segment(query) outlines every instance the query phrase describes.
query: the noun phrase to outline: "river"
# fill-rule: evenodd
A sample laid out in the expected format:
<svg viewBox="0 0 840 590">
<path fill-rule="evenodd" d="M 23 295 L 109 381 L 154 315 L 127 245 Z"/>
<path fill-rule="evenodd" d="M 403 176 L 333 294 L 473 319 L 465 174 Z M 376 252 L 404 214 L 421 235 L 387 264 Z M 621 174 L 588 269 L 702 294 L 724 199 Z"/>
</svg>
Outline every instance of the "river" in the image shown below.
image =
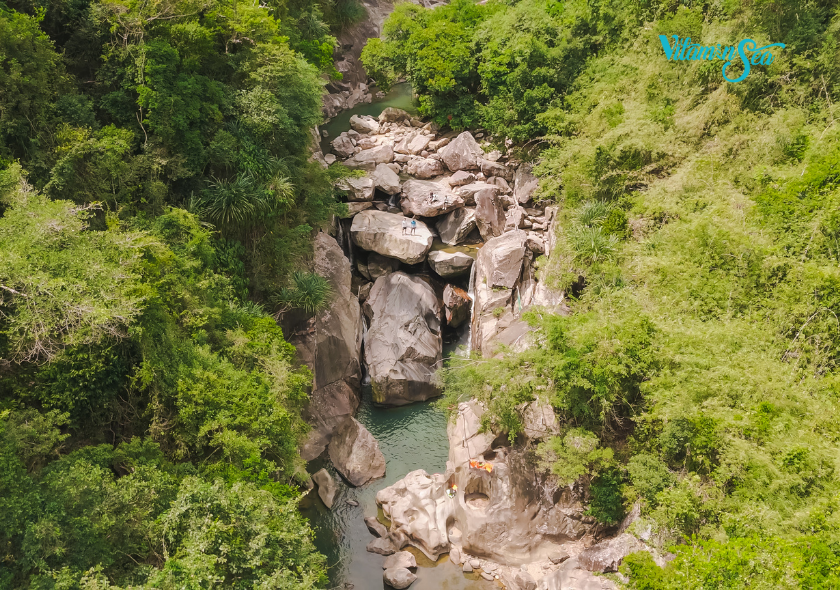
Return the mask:
<svg viewBox="0 0 840 590">
<path fill-rule="evenodd" d="M 331 587 L 340 587 L 352 583 L 356 590 L 371 590 L 387 588 L 382 577 L 384 557 L 366 551 L 366 545 L 374 538 L 367 529 L 363 519 L 368 516 L 382 516 L 375 503 L 376 492 L 398 481 L 412 470 L 423 469 L 430 473 L 441 473 L 445 470 L 449 447 L 446 432 L 446 414 L 434 407 L 433 402 L 418 403 L 398 408 L 384 409 L 372 406 L 370 388 L 365 386 L 357 418 L 377 439 L 386 460 L 386 476 L 357 488 L 349 487 L 324 456 L 308 464 L 310 473 L 325 466 L 340 484 L 332 510 L 327 509 L 313 490 L 300 502 L 301 510 L 313 526 L 316 546 L 327 558 Z M 495 583 L 484 580 L 474 573 L 466 574 L 448 560 L 448 555 L 444 555 L 436 562 L 432 562 L 416 549 L 406 548 L 415 555 L 418 565 L 417 578 L 411 590 L 486 590 L 497 587 Z M 349 120 L 355 114 L 377 116 L 387 107 L 397 107 L 413 113 L 417 112 L 412 102 L 411 87 L 407 84 L 398 84 L 383 99 L 345 111 L 320 128 L 328 132 L 328 137 L 322 139 L 322 148 L 327 154 L 330 141 L 349 128 Z M 444 350 L 445 355 L 454 353 L 457 346 L 468 341 L 467 327 L 459 333 L 450 336 Z M 348 505 L 347 500 L 355 500 L 359 506 Z"/>
</svg>

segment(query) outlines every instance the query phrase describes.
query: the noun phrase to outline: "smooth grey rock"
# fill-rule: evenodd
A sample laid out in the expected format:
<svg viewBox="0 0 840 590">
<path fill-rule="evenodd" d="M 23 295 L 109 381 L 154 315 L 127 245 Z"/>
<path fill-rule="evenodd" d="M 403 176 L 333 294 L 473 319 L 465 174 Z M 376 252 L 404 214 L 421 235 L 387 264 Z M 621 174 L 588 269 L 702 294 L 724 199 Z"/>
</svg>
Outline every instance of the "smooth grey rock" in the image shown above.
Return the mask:
<svg viewBox="0 0 840 590">
<path fill-rule="evenodd" d="M 489 581 L 493 581 L 495 579 L 493 574 L 491 574 L 487 572 L 482 571 L 480 574 L 482 578 Z"/>
<path fill-rule="evenodd" d="M 373 202 L 348 202 L 346 204 L 348 211 L 346 215 L 342 215 L 341 218 L 344 219 L 352 218 L 353 217 L 362 211 L 369 209 L 373 207 Z"/>
<path fill-rule="evenodd" d="M 616 572 L 623 559 L 629 554 L 646 549 L 644 544 L 630 534 L 625 533 L 614 538 L 603 541 L 583 551 L 577 558 L 581 568 L 589 571 L 601 573 L 610 572 Z"/>
<path fill-rule="evenodd" d="M 514 171 L 501 163 L 482 158 L 478 161 L 482 172 L 487 177 L 499 177 L 509 181 L 514 181 Z"/>
<path fill-rule="evenodd" d="M 397 259 L 408 264 L 416 264 L 424 260 L 432 244 L 434 236 L 423 221 L 417 221 L 417 229 L 413 236 L 408 229 L 403 235 L 402 223 L 405 218 L 400 215 L 371 210 L 367 210 L 360 213 L 354 217 L 350 230 L 351 237 L 356 245 L 365 250 L 376 252 L 384 256 Z"/>
<path fill-rule="evenodd" d="M 329 444 L 329 456 L 336 469 L 354 486 L 360 486 L 371 480 L 384 476 L 386 467 L 385 459 L 376 440 L 367 429 L 352 417 L 348 416 L 336 429 Z"/>
<path fill-rule="evenodd" d="M 376 517 L 366 517 L 364 520 L 365 524 L 368 529 L 375 537 L 380 538 L 384 538 L 388 536 L 388 532 L 386 527 L 378 521 Z"/>
<path fill-rule="evenodd" d="M 465 186 L 471 184 L 475 182 L 475 174 L 465 171 L 456 171 L 452 176 L 448 178 L 448 183 L 453 187 L 458 187 Z"/>
<path fill-rule="evenodd" d="M 393 107 L 388 107 L 381 112 L 378 118 L 380 123 L 393 123 L 410 124 L 411 119 L 411 115 L 404 110 Z"/>
<path fill-rule="evenodd" d="M 331 165 L 336 162 L 337 158 L 334 154 L 327 154 L 323 156 L 325 161 L 328 165 Z"/>
<path fill-rule="evenodd" d="M 570 556 L 568 552 L 564 550 L 560 550 L 550 553 L 548 557 L 550 562 L 555 565 L 559 565 L 569 559 Z"/>
<path fill-rule="evenodd" d="M 539 180 L 532 173 L 532 166 L 527 163 L 523 163 L 517 169 L 514 178 L 514 197 L 520 204 L 524 204 L 531 200 L 539 185 Z"/>
<path fill-rule="evenodd" d="M 349 499 L 345 502 L 349 505 L 353 507 L 358 507 L 359 505 L 360 504 L 356 501 L 351 499 Z"/>
<path fill-rule="evenodd" d="M 446 321 L 449 326 L 454 328 L 459 326 L 469 318 L 472 301 L 466 291 L 447 283 L 443 293 L 443 302 L 445 310 Z"/>
<path fill-rule="evenodd" d="M 383 565 L 383 569 L 400 568 L 412 569 L 417 567 L 416 559 L 413 554 L 407 551 L 400 551 L 386 558 Z"/>
<path fill-rule="evenodd" d="M 318 487 L 318 494 L 321 499 L 330 510 L 332 507 L 338 490 L 335 481 L 326 469 L 323 468 L 311 476 L 312 480 Z"/>
<path fill-rule="evenodd" d="M 403 184 L 402 189 L 401 209 L 405 215 L 428 217 L 435 217 L 443 215 L 464 206 L 464 202 L 462 198 L 454 194 L 446 187 L 438 183 L 414 179 L 410 179 Z M 435 199 L 429 199 L 432 194 L 437 195 Z"/>
<path fill-rule="evenodd" d="M 336 183 L 337 188 L 347 192 L 348 201 L 355 202 L 368 202 L 373 200 L 375 186 L 373 181 L 370 177 L 366 176 L 361 178 L 351 177 L 343 178 Z"/>
<path fill-rule="evenodd" d="M 458 548 L 453 546 L 450 550 L 449 554 L 449 558 L 452 563 L 457 564 L 461 564 L 461 554 Z"/>
<path fill-rule="evenodd" d="M 346 133 L 343 133 L 331 141 L 331 144 L 334 152 L 341 158 L 348 158 L 353 155 L 355 149 L 355 145 L 351 139 Z"/>
<path fill-rule="evenodd" d="M 476 226 L 475 209 L 469 208 L 460 208 L 440 217 L 436 224 L 436 227 L 439 233 L 441 241 L 450 245 L 456 245 L 464 241 L 469 234 Z"/>
<path fill-rule="evenodd" d="M 402 590 L 409 587 L 417 578 L 416 574 L 411 573 L 408 569 L 399 567 L 401 568 L 392 568 L 384 570 L 383 577 L 385 582 L 396 590 Z"/>
<path fill-rule="evenodd" d="M 371 279 L 374 281 L 380 277 L 397 271 L 400 266 L 400 261 L 396 259 L 383 256 L 373 251 L 368 257 L 367 269 Z"/>
<path fill-rule="evenodd" d="M 385 556 L 393 555 L 397 549 L 389 538 L 376 538 L 368 543 L 366 547 L 366 551 Z"/>
<path fill-rule="evenodd" d="M 475 205 L 475 198 L 477 193 L 488 190 L 493 192 L 494 196 L 501 193 L 501 189 L 496 185 L 479 181 L 459 187 L 456 191 L 458 195 L 462 197 L 467 205 Z"/>
<path fill-rule="evenodd" d="M 397 173 L 391 168 L 389 164 L 378 164 L 371 176 L 372 182 L 375 187 L 389 195 L 393 195 L 399 193 L 401 189 L 401 182 Z"/>
<path fill-rule="evenodd" d="M 585 570 L 574 568 L 572 569 L 560 569 L 542 578 L 537 585 L 537 590 L 614 590 L 618 587 L 611 581 L 606 578 L 596 576 Z"/>
<path fill-rule="evenodd" d="M 429 179 L 441 175 L 445 172 L 443 165 L 440 161 L 432 158 L 413 157 L 408 161 L 406 172 L 410 175 L 420 179 Z"/>
<path fill-rule="evenodd" d="M 455 172 L 461 170 L 474 170 L 479 169 L 479 159 L 485 155 L 483 151 L 470 132 L 465 131 L 438 152 L 441 156 L 444 163 L 450 171 Z"/>
<path fill-rule="evenodd" d="M 351 267 L 337 241 L 326 233 L 319 232 L 313 241 L 314 258 L 313 270 L 328 281 L 333 291 L 330 306 L 296 326 L 284 327 L 284 333 L 289 334 L 289 342 L 296 347 L 298 361 L 309 367 L 313 374 L 313 389 L 303 413 L 304 418 L 314 427 L 301 449 L 301 456 L 306 460 L 311 460 L 322 454 L 334 431 L 345 417 L 354 415 L 360 403 L 361 381 L 360 353 L 364 328 L 358 299 L 351 290 Z"/>
<path fill-rule="evenodd" d="M 442 359 L 442 345 L 439 302 L 432 288 L 421 278 L 400 272 L 396 272 L 377 279 L 364 305 L 365 315 L 371 320 L 365 342 L 365 357 L 370 373 L 374 404 L 393 406 L 402 405 L 417 401 L 423 401 L 440 394 L 440 388 L 435 378 L 435 371 Z"/>
<path fill-rule="evenodd" d="M 476 223 L 482 238 L 486 241 L 503 234 L 505 229 L 505 215 L 503 207 L 500 201 L 497 197 L 497 191 L 487 190 L 481 190 L 475 194 L 476 208 Z"/>
<path fill-rule="evenodd" d="M 473 568 L 468 560 L 467 562 L 463 563 L 462 567 L 462 571 L 465 573 L 471 573 L 473 572 Z"/>
<path fill-rule="evenodd" d="M 441 277 L 446 278 L 462 275 L 468 273 L 474 263 L 474 259 L 470 256 L 461 252 L 448 252 L 441 250 L 435 250 L 428 254 L 427 258 L 432 269 Z"/>
<path fill-rule="evenodd" d="M 349 122 L 352 129 L 362 134 L 375 134 L 379 132 L 380 124 L 377 120 L 371 117 L 362 115 L 363 116 L 353 115 Z"/>
<path fill-rule="evenodd" d="M 480 567 L 480 560 L 476 559 L 471 559 L 469 562 L 473 569 L 476 569 Z"/>
<path fill-rule="evenodd" d="M 384 163 L 391 163 L 394 159 L 393 147 L 389 144 L 385 144 L 380 146 L 360 151 L 344 162 L 344 165 L 352 169 L 360 169 L 372 172 L 375 170 L 377 164 Z"/>
</svg>

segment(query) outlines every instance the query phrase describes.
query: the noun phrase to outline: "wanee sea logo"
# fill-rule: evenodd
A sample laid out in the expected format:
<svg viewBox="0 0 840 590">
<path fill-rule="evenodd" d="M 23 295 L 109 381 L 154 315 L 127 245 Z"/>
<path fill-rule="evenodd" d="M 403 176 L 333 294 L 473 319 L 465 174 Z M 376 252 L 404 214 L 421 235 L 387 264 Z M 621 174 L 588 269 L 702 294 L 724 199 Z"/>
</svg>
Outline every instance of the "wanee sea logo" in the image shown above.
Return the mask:
<svg viewBox="0 0 840 590">
<path fill-rule="evenodd" d="M 752 65 L 770 65 L 774 60 L 774 56 L 771 50 L 776 47 L 785 48 L 785 43 L 774 43 L 761 47 L 757 47 L 757 43 L 751 39 L 743 39 L 738 45 L 737 50 L 734 46 L 723 47 L 719 44 L 712 46 L 705 46 L 697 44 L 692 44 L 690 37 L 682 39 L 677 35 L 672 35 L 673 45 L 668 40 L 667 35 L 659 35 L 660 42 L 668 59 L 673 61 L 702 60 L 710 61 L 723 59 L 722 74 L 725 80 L 732 83 L 741 82 L 748 76 Z M 744 72 L 736 78 L 732 79 L 727 76 L 727 69 L 732 63 L 737 54 L 744 66 Z"/>
</svg>

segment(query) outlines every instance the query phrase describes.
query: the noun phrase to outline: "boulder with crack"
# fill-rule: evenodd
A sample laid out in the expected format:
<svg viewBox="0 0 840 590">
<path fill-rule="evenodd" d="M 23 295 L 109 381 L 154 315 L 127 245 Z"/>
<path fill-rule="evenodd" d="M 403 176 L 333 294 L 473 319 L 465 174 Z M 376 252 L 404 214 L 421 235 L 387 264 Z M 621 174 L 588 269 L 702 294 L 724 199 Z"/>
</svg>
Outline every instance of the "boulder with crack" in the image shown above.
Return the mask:
<svg viewBox="0 0 840 590">
<path fill-rule="evenodd" d="M 478 191 L 475 195 L 476 209 L 476 224 L 483 239 L 487 241 L 504 233 L 506 221 L 504 209 L 501 201 L 498 197 L 498 191 L 486 189 Z"/>
<path fill-rule="evenodd" d="M 362 486 L 370 480 L 385 476 L 386 467 L 385 459 L 376 440 L 370 432 L 354 418 L 347 416 L 335 431 L 329 445 L 329 457 L 335 467 L 349 483 L 355 486 Z"/>
<path fill-rule="evenodd" d="M 465 131 L 447 145 L 438 151 L 444 163 L 450 171 L 455 172 L 462 170 L 477 170 L 480 168 L 479 163 L 479 159 L 484 157 L 484 152 L 470 132 Z"/>
<path fill-rule="evenodd" d="M 448 252 L 441 250 L 430 251 L 428 257 L 429 265 L 440 277 L 447 278 L 463 275 L 469 272 L 474 262 L 473 257 L 461 252 Z"/>
<path fill-rule="evenodd" d="M 539 181 L 532 173 L 532 168 L 530 164 L 524 163 L 517 168 L 514 178 L 514 198 L 521 204 L 525 204 L 532 199 L 535 192 L 539 185 Z"/>
<path fill-rule="evenodd" d="M 454 328 L 459 326 L 465 322 L 469 317 L 470 310 L 472 301 L 466 291 L 450 284 L 447 284 L 443 293 L 443 302 L 445 310 L 446 321 L 449 326 Z"/>
<path fill-rule="evenodd" d="M 391 144 L 384 144 L 377 147 L 366 149 L 360 151 L 344 162 L 344 165 L 352 169 L 358 169 L 373 172 L 378 164 L 384 163 L 386 164 L 394 161 L 394 153 Z"/>
<path fill-rule="evenodd" d="M 399 193 L 401 189 L 401 182 L 399 176 L 391 167 L 392 165 L 379 163 L 376 167 L 371 176 L 371 180 L 376 188 L 389 195 L 393 195 Z"/>
<path fill-rule="evenodd" d="M 436 217 L 465 206 L 462 198 L 452 193 L 448 188 L 439 183 L 420 180 L 410 179 L 403 184 L 401 206 L 402 210 L 405 215 L 428 217 Z"/>
<path fill-rule="evenodd" d="M 430 158 L 416 157 L 411 157 L 408 162 L 406 169 L 407 174 L 419 179 L 430 179 L 443 174 L 445 171 L 442 163 L 438 160 Z"/>
<path fill-rule="evenodd" d="M 380 124 L 377 120 L 372 117 L 364 115 L 353 115 L 349 122 L 352 129 L 362 134 L 375 134 L 379 132 Z"/>
<path fill-rule="evenodd" d="M 359 178 L 353 177 L 343 178 L 336 183 L 337 188 L 347 192 L 347 200 L 351 202 L 369 202 L 373 200 L 375 187 L 373 179 L 367 176 Z"/>
<path fill-rule="evenodd" d="M 475 209 L 466 207 L 457 209 L 439 218 L 436 225 L 441 241 L 450 245 L 457 245 L 464 241 L 472 230 L 476 227 Z"/>
<path fill-rule="evenodd" d="M 435 372 L 442 360 L 442 344 L 439 300 L 431 286 L 421 278 L 400 272 L 396 272 L 377 279 L 364 305 L 364 311 L 370 322 L 365 341 L 365 359 L 370 373 L 374 404 L 397 406 L 425 400 L 440 394 L 440 387 L 435 377 Z"/>
<path fill-rule="evenodd" d="M 413 234 L 410 229 L 403 230 L 402 223 L 406 218 L 400 215 L 374 210 L 366 210 L 356 215 L 353 219 L 350 230 L 351 238 L 356 245 L 365 250 L 378 253 L 384 256 L 397 259 L 407 264 L 416 264 L 424 260 L 433 242 L 434 235 L 422 221 L 416 221 L 416 229 Z"/>
</svg>

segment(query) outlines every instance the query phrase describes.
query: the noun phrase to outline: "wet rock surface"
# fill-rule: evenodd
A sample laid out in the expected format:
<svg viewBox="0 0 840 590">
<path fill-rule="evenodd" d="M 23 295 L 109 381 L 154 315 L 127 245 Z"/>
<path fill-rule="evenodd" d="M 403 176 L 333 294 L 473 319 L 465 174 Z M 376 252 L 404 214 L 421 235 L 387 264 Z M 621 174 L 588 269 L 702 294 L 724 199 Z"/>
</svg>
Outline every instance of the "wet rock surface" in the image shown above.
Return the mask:
<svg viewBox="0 0 840 590">
<path fill-rule="evenodd" d="M 475 209 L 469 208 L 459 208 L 439 218 L 436 227 L 439 233 L 441 241 L 450 245 L 457 245 L 465 241 L 470 232 L 476 227 Z"/>
<path fill-rule="evenodd" d="M 453 328 L 459 326 L 468 320 L 472 301 L 466 291 L 447 283 L 443 293 L 443 300 L 447 324 Z"/>
<path fill-rule="evenodd" d="M 399 567 L 395 568 L 386 569 L 383 575 L 385 582 L 396 590 L 401 590 L 409 587 L 418 577 L 405 568 Z"/>
<path fill-rule="evenodd" d="M 312 480 L 317 486 L 318 495 L 327 507 L 327 508 L 331 509 L 333 505 L 335 497 L 337 493 L 337 486 L 334 480 L 327 470 L 322 468 L 322 469 L 312 475 Z"/>
</svg>

